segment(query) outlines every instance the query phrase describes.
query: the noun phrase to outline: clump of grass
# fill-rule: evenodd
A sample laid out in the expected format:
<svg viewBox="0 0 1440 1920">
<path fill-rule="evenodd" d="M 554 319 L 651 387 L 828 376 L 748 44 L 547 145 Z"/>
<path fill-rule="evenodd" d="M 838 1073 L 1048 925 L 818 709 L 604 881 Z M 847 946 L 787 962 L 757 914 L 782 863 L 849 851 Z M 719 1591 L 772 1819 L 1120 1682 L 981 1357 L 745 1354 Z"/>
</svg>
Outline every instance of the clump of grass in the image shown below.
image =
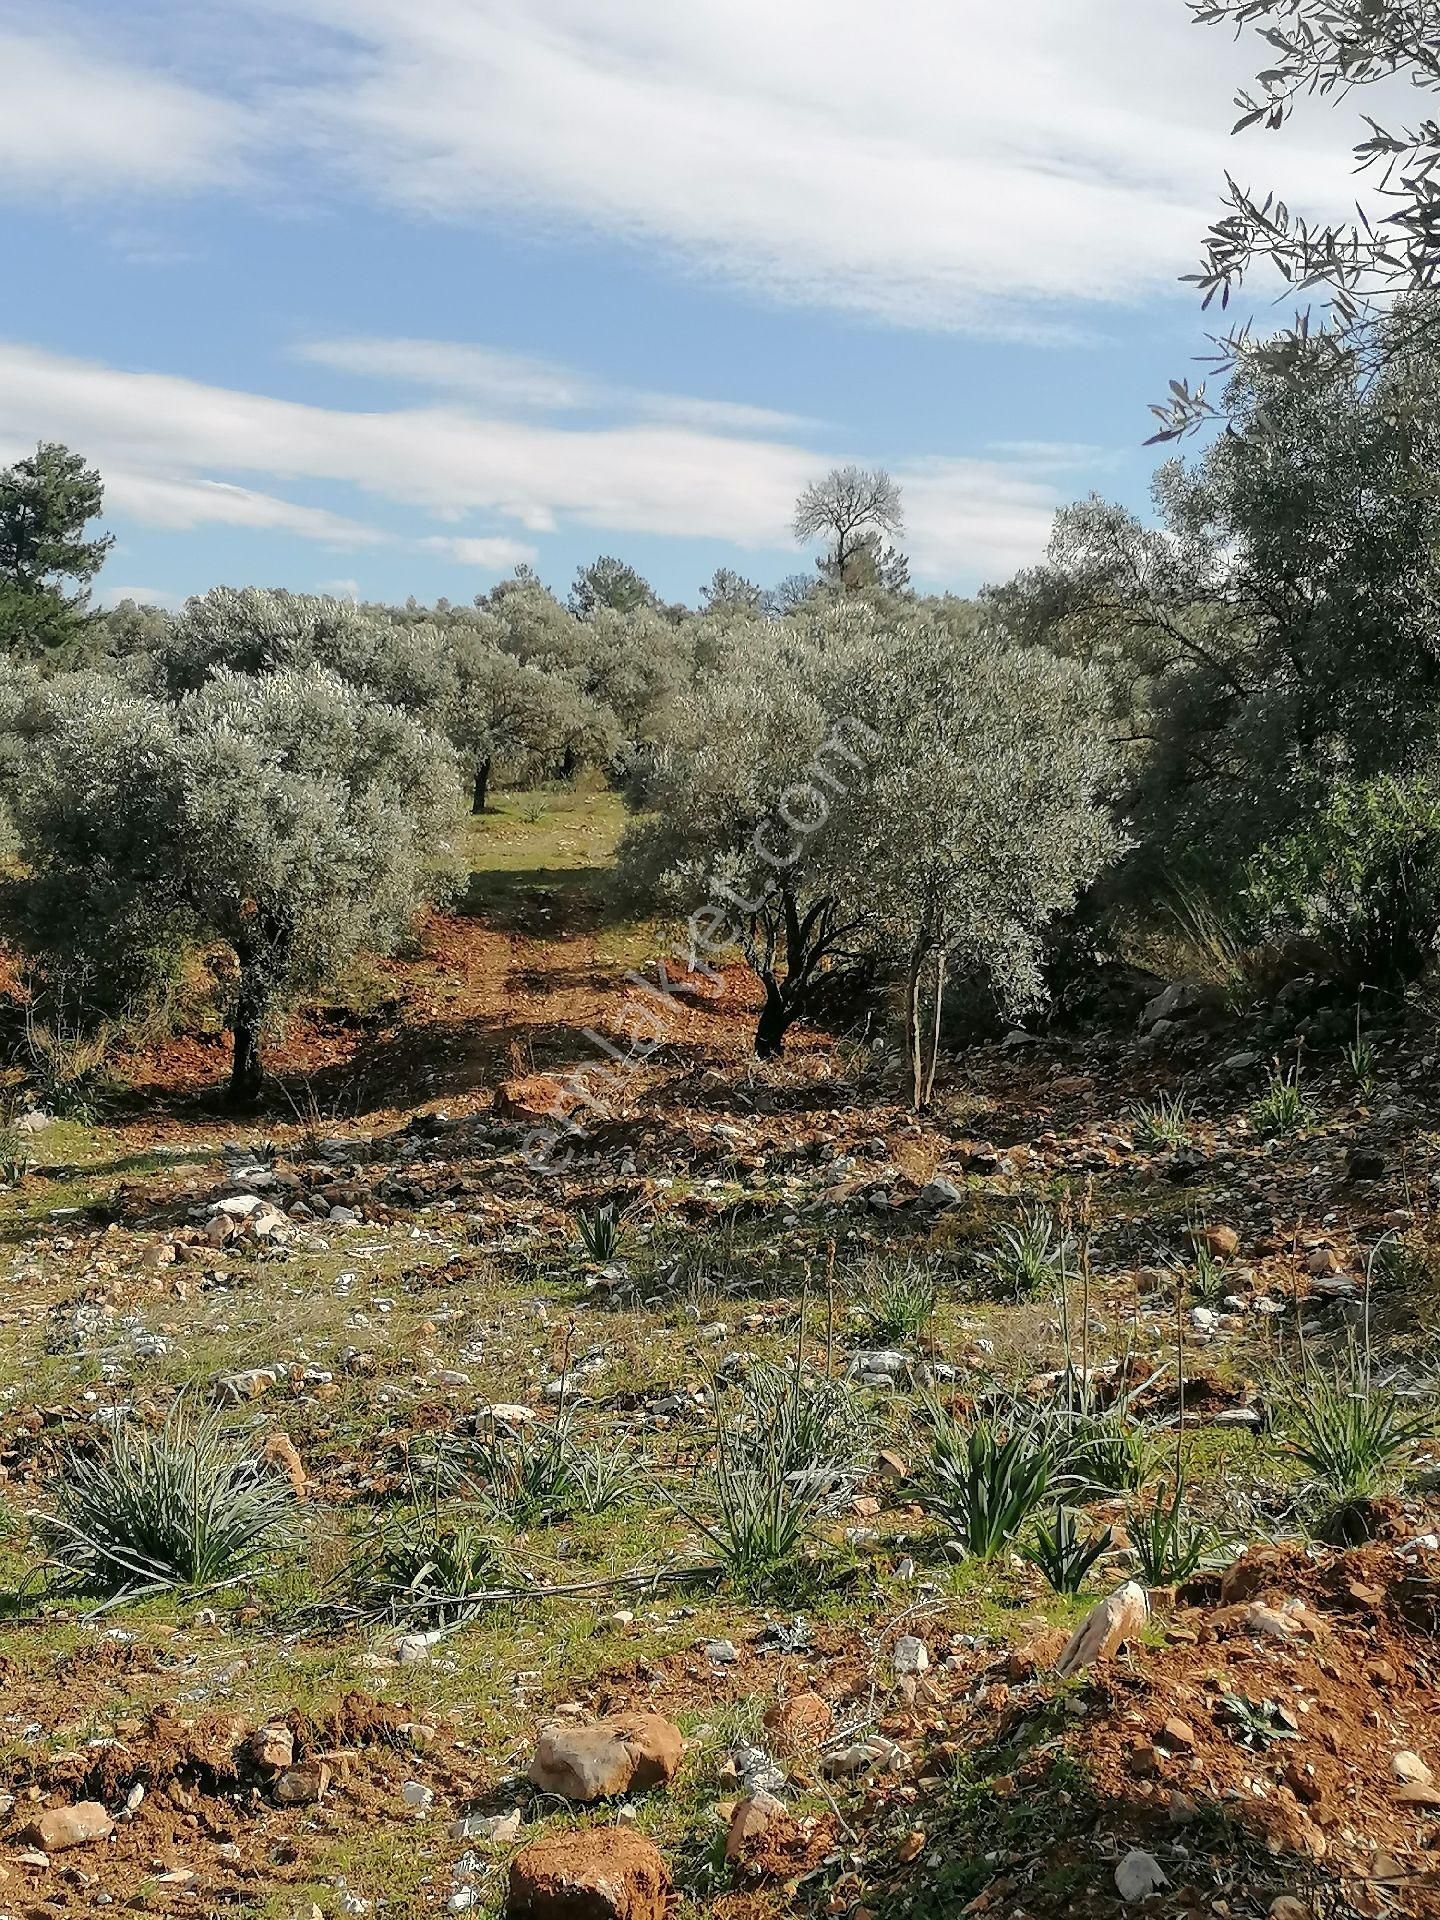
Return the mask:
<svg viewBox="0 0 1440 1920">
<path fill-rule="evenodd" d="M 1265 1091 L 1251 1108 L 1251 1123 L 1256 1133 L 1265 1138 L 1277 1138 L 1296 1134 L 1311 1126 L 1315 1117 L 1313 1109 L 1303 1094 L 1298 1066 L 1287 1071 L 1281 1069 L 1278 1062 L 1273 1065 Z"/>
<path fill-rule="evenodd" d="M 1373 1100 L 1378 1084 L 1378 1063 L 1373 1045 L 1360 1029 L 1357 1016 L 1357 1029 L 1355 1038 L 1345 1048 L 1346 1063 L 1363 1101 L 1367 1103 Z"/>
<path fill-rule="evenodd" d="M 1019 1222 L 1002 1230 L 997 1246 L 981 1258 L 981 1266 L 991 1275 L 998 1288 L 1018 1300 L 1057 1287 L 1073 1250 L 1071 1241 L 1058 1230 L 1050 1212 L 1039 1206 L 1025 1209 Z"/>
<path fill-rule="evenodd" d="M 937 1289 L 932 1272 L 914 1262 L 877 1261 L 864 1277 L 858 1300 L 869 1338 L 892 1344 L 917 1341 L 933 1316 L 937 1302 Z"/>
<path fill-rule="evenodd" d="M 294 1495 L 287 1480 L 256 1457 L 248 1439 L 226 1428 L 215 1415 L 196 1416 L 182 1397 L 173 1404 L 157 1432 L 127 1423 L 115 1430 L 105 1452 L 94 1458 L 72 1453 L 65 1465 L 55 1512 L 36 1516 L 37 1537 L 64 1580 L 87 1589 L 126 1599 L 173 1588 L 209 1588 L 248 1578 L 282 1544 L 294 1514 Z"/>
<path fill-rule="evenodd" d="M 517 1528 L 554 1522 L 578 1513 L 599 1514 L 627 1501 L 639 1490 L 640 1466 L 631 1448 L 588 1446 L 574 1440 L 569 1419 L 562 1415 L 553 1427 L 512 1432 L 492 1420 L 466 1449 L 463 1471 L 475 1486 L 477 1502 L 497 1519 Z"/>
<path fill-rule="evenodd" d="M 840 1382 L 807 1376 L 798 1355 L 788 1368 L 766 1366 L 755 1369 L 744 1384 L 737 1414 L 726 1422 L 717 1414 L 713 1456 L 706 1469 L 707 1493 L 690 1498 L 673 1497 L 676 1508 L 707 1540 L 734 1586 L 751 1596 L 793 1585 L 815 1537 L 819 1517 L 855 1476 L 858 1464 L 849 1449 L 863 1430 L 851 1390 Z"/>
<path fill-rule="evenodd" d="M 1183 1091 L 1172 1094 L 1162 1091 L 1155 1101 L 1137 1106 L 1132 1113 L 1133 1132 L 1138 1145 L 1153 1150 L 1182 1147 L 1191 1145 L 1193 1113 L 1189 1099 Z"/>
<path fill-rule="evenodd" d="M 1277 1421 L 1288 1451 L 1310 1472 L 1313 1489 L 1341 1502 L 1370 1498 L 1398 1478 L 1415 1444 L 1436 1434 L 1437 1426 L 1433 1409 L 1422 1407 L 1391 1384 L 1374 1380 L 1368 1353 L 1357 1348 L 1353 1339 L 1347 1352 L 1327 1370 L 1307 1363 L 1282 1375 L 1277 1383 Z"/>
<path fill-rule="evenodd" d="M 622 1232 L 620 1209 L 613 1203 L 605 1203 L 591 1210 L 578 1209 L 575 1218 L 576 1232 L 586 1256 L 594 1264 L 606 1266 L 616 1258 L 621 1244 Z"/>
<path fill-rule="evenodd" d="M 809 1373 L 796 1358 L 786 1365 L 760 1361 L 751 1367 L 741 1385 L 733 1426 L 733 1438 L 738 1456 L 754 1464 L 773 1457 L 783 1475 L 809 1475 L 820 1481 L 850 1483 L 859 1476 L 872 1453 L 874 1421 L 868 1406 L 847 1380 Z"/>
<path fill-rule="evenodd" d="M 1114 1544 L 1113 1530 L 1107 1526 L 1099 1535 L 1082 1536 L 1079 1530 L 1079 1519 L 1074 1509 L 1057 1505 L 1053 1529 L 1038 1524 L 1031 1544 L 1024 1549 L 1025 1557 L 1040 1569 L 1053 1589 L 1058 1593 L 1074 1594 L 1082 1590 L 1088 1575 Z"/>
<path fill-rule="evenodd" d="M 1219 1307 L 1231 1290 L 1231 1283 L 1222 1264 L 1204 1243 L 1197 1243 L 1194 1249 L 1193 1265 L 1186 1289 L 1192 1299 L 1198 1303 L 1212 1307 Z"/>
<path fill-rule="evenodd" d="M 1200 1566 L 1211 1544 L 1208 1532 L 1187 1516 L 1184 1476 L 1176 1476 L 1168 1503 L 1162 1492 L 1150 1502 L 1136 1507 L 1127 1520 L 1126 1531 L 1141 1579 L 1148 1587 L 1166 1586 L 1189 1578 Z"/>
<path fill-rule="evenodd" d="M 1050 1458 L 1046 1446 L 1024 1425 L 1003 1436 L 991 1422 L 979 1421 L 965 1432 L 947 1422 L 937 1429 L 922 1500 L 973 1558 L 989 1559 L 1016 1536 L 1045 1497 L 1050 1483 Z"/>
<path fill-rule="evenodd" d="M 481 1595 L 509 1585 L 514 1574 L 505 1545 L 471 1507 L 444 1503 L 436 1491 L 427 1499 L 420 1499 L 387 1519 L 357 1582 L 367 1603 L 392 1619 L 422 1618 L 440 1626 L 473 1616 L 482 1603 Z"/>
</svg>

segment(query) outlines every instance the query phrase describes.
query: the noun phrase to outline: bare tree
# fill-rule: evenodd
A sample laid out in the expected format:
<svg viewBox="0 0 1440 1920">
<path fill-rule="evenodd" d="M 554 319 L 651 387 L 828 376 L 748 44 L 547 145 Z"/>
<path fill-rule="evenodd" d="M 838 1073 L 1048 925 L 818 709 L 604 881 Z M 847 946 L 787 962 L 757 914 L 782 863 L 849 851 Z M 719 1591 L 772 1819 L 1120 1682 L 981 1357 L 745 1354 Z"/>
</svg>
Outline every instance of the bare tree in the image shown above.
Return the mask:
<svg viewBox="0 0 1440 1920">
<path fill-rule="evenodd" d="M 843 588 L 857 583 L 855 561 L 863 554 L 878 551 L 882 535 L 899 536 L 904 526 L 900 487 L 885 469 L 866 470 L 849 465 L 831 470 L 822 480 L 809 484 L 797 498 L 792 525 L 795 538 L 802 545 L 822 536 L 830 543 L 826 554 L 818 564 L 827 578 Z"/>
</svg>

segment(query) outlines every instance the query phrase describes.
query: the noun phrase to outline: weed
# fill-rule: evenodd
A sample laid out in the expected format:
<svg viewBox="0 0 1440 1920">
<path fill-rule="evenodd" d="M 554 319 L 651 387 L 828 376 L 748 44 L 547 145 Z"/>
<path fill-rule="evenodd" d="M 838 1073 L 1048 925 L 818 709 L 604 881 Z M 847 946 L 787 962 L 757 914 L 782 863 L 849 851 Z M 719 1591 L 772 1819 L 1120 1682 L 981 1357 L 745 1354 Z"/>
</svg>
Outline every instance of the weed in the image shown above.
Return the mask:
<svg viewBox="0 0 1440 1920">
<path fill-rule="evenodd" d="M 590 1211 L 578 1210 L 575 1219 L 576 1232 L 587 1257 L 594 1264 L 605 1266 L 615 1259 L 619 1250 L 622 1232 L 620 1210 L 614 1203 L 605 1203 Z"/>
<path fill-rule="evenodd" d="M 471 1508 L 444 1504 L 435 1490 L 428 1499 L 420 1499 L 385 1522 L 373 1551 L 361 1570 L 359 1586 L 367 1602 L 392 1618 L 424 1617 L 437 1624 L 447 1624 L 473 1615 L 479 1603 L 476 1596 L 506 1584 L 513 1575 L 505 1548 Z"/>
<path fill-rule="evenodd" d="M 575 1444 L 569 1448 L 566 1461 L 568 1475 L 570 1511 L 590 1516 L 600 1515 L 632 1501 L 640 1491 L 642 1482 L 639 1458 L 632 1447 L 622 1442 L 612 1447 Z"/>
<path fill-rule="evenodd" d="M 1392 1385 L 1373 1380 L 1368 1355 L 1356 1349 L 1353 1339 L 1347 1354 L 1327 1371 L 1307 1364 L 1282 1376 L 1277 1385 L 1278 1423 L 1290 1453 L 1310 1472 L 1315 1488 L 1341 1501 L 1370 1497 L 1396 1477 L 1415 1443 L 1436 1433 L 1433 1412 L 1420 1408 Z"/>
<path fill-rule="evenodd" d="M 1285 1722 L 1277 1705 L 1268 1699 L 1257 1703 L 1242 1695 L 1226 1692 L 1217 1697 L 1218 1716 L 1233 1729 L 1236 1740 L 1251 1750 L 1264 1751 L 1278 1741 L 1292 1741 L 1299 1738 L 1299 1733 Z"/>
<path fill-rule="evenodd" d="M 1194 1252 L 1194 1266 L 1186 1290 L 1194 1302 L 1212 1307 L 1219 1307 L 1232 1289 L 1233 1284 L 1221 1263 L 1204 1243 L 1197 1243 Z"/>
<path fill-rule="evenodd" d="M 870 1453 L 873 1439 L 873 1419 L 865 1403 L 848 1381 L 811 1374 L 794 1361 L 786 1365 L 762 1361 L 751 1366 L 741 1387 L 734 1429 L 736 1447 L 754 1463 L 773 1456 L 782 1473 L 848 1482 L 857 1477 Z"/>
<path fill-rule="evenodd" d="M 1127 1521 L 1127 1534 L 1142 1582 L 1151 1587 L 1167 1586 L 1189 1578 L 1203 1562 L 1211 1541 L 1205 1529 L 1189 1519 L 1185 1510 L 1185 1486 L 1183 1478 L 1176 1478 L 1168 1505 L 1162 1493 L 1149 1503 L 1135 1508 Z"/>
<path fill-rule="evenodd" d="M 1315 1118 L 1314 1111 L 1303 1095 L 1298 1065 L 1287 1072 L 1276 1062 L 1272 1067 L 1266 1090 L 1251 1108 L 1251 1123 L 1256 1133 L 1265 1139 L 1294 1135 L 1309 1127 Z"/>
<path fill-rule="evenodd" d="M 175 1587 L 207 1587 L 232 1583 L 251 1574 L 284 1535 L 294 1510 L 289 1482 L 256 1458 L 246 1439 L 223 1427 L 214 1415 L 194 1416 L 183 1398 L 175 1400 L 158 1432 L 149 1432 L 126 1423 L 116 1430 L 106 1452 L 99 1459 L 72 1454 L 66 1464 L 55 1513 L 36 1516 L 38 1537 L 65 1579 L 86 1588 L 127 1598 Z"/>
<path fill-rule="evenodd" d="M 937 1290 L 933 1275 L 921 1265 L 878 1260 L 866 1277 L 859 1297 L 868 1336 L 882 1342 L 904 1343 L 917 1340 L 932 1317 L 937 1303 Z"/>
<path fill-rule="evenodd" d="M 1191 1144 L 1193 1114 L 1188 1098 L 1183 1091 L 1171 1094 L 1162 1091 L 1155 1101 L 1135 1108 L 1132 1115 L 1133 1131 L 1137 1144 L 1151 1150 L 1183 1147 Z"/>
<path fill-rule="evenodd" d="M 1054 1220 L 1043 1207 L 1027 1208 L 1018 1223 L 1002 1230 L 998 1246 L 981 1258 L 981 1266 L 992 1276 L 998 1287 L 1018 1300 L 1056 1286 L 1073 1249 L 1070 1240 L 1057 1231 Z"/>
<path fill-rule="evenodd" d="M 929 1467 L 929 1485 L 921 1498 L 974 1558 L 989 1559 L 1017 1534 L 1045 1497 L 1051 1477 L 1048 1451 L 1022 1426 L 1002 1439 L 993 1425 L 979 1421 L 966 1434 L 953 1429 L 938 1432 Z"/>
<path fill-rule="evenodd" d="M 1363 1101 L 1369 1104 L 1373 1099 L 1378 1085 L 1377 1060 L 1372 1043 L 1360 1032 L 1357 1015 L 1357 1030 L 1355 1039 L 1345 1047 L 1345 1059 Z"/>
<path fill-rule="evenodd" d="M 1057 1505 L 1053 1530 L 1037 1524 L 1033 1543 L 1024 1550 L 1026 1558 L 1039 1567 L 1055 1592 L 1077 1594 L 1082 1588 L 1088 1575 L 1114 1544 L 1113 1530 L 1107 1526 L 1102 1533 L 1082 1538 L 1079 1532 L 1078 1517 L 1072 1508 Z"/>
</svg>

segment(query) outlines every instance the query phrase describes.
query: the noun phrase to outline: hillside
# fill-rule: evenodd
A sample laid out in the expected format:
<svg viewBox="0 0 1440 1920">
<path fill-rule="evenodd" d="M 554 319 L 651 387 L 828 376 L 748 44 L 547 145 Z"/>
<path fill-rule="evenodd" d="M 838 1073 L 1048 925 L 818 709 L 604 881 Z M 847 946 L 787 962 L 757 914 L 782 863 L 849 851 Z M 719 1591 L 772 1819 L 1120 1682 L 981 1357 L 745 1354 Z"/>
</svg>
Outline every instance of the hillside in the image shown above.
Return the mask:
<svg viewBox="0 0 1440 1920">
<path fill-rule="evenodd" d="M 655 1842 L 681 1910 L 740 1915 L 1078 1914 L 1423 1915 L 1438 1910 L 1440 1516 L 1424 1490 L 1434 1445 L 1396 1449 L 1368 1497 L 1334 1508 L 1295 1452 L 1304 1391 L 1370 1337 L 1373 1377 L 1428 1390 L 1435 1354 L 1433 1059 L 1398 1030 L 1377 1034 L 1365 1087 L 1338 1047 L 1302 1053 L 1303 1114 L 1258 1113 L 1278 1035 L 1256 1045 L 1244 1018 L 1191 1012 L 1148 1040 L 1125 1018 L 1065 1035 L 977 1047 L 944 1067 L 934 1113 L 917 1120 L 885 1056 L 808 1031 L 774 1064 L 751 1059 L 749 975 L 667 1013 L 674 1030 L 642 1066 L 614 1073 L 565 1164 L 527 1165 L 530 1107 L 624 1034 L 630 970 L 652 970 L 660 933 L 615 920 L 607 865 L 619 818 L 613 801 L 534 796 L 477 825 L 469 895 L 351 997 L 290 1021 L 268 1112 L 238 1133 L 216 1105 L 221 1039 L 183 1033 L 125 1061 L 126 1083 L 91 1122 L 58 1119 L 24 1138 L 32 1160 L 3 1196 L 10 1283 L 0 1324 L 0 1433 L 8 1569 L 0 1909 L 37 1916 L 123 1905 L 149 1912 L 291 1917 L 499 1910 L 512 1857 L 541 1838 L 579 1829 L 585 1867 L 621 1877 L 621 1910 L 648 1918 L 667 1898 L 635 1836 Z M 122 1409 L 153 1434 L 214 1406 L 269 1462 L 263 1485 L 294 1494 L 252 1572 L 115 1603 L 23 1577 L 34 1514 L 62 1514 Z M 932 1460 L 978 1407 L 1063 1407 L 1066 1330 L 1094 1445 L 1072 1504 L 1112 1542 L 1069 1596 L 1016 1550 L 1054 1519 L 1057 1486 L 989 1558 L 963 1551 Z M 1156 1581 L 1124 1644 L 1061 1680 L 1054 1671 L 1076 1622 L 1135 1573 L 1136 1518 L 1171 1496 L 1177 1460 L 1199 1564 Z M 734 1480 L 747 1419 L 765 1457 L 822 1462 L 824 1483 L 752 1519 L 748 1558 L 717 1565 L 714 1501 Z M 560 1768 L 526 1783 L 542 1728 L 631 1723 L 617 1796 L 573 1804 Z M 58 1811 L 92 1802 L 105 1837 L 75 1839 Z M 789 1514 L 797 1533 L 777 1564 L 762 1535 Z M 536 1912 L 574 1908 L 541 1874 Z"/>
</svg>

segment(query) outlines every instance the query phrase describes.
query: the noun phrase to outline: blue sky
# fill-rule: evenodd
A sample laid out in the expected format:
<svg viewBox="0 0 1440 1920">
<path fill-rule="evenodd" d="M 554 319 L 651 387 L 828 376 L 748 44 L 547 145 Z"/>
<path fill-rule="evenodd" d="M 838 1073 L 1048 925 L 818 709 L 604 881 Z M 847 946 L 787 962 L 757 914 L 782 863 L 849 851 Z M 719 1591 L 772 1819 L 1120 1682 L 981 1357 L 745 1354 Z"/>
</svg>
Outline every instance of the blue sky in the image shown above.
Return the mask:
<svg viewBox="0 0 1440 1920">
<path fill-rule="evenodd" d="M 597 551 L 623 553 L 667 596 L 689 599 L 719 563 L 766 582 L 810 563 L 789 541 L 788 509 L 800 484 L 842 459 L 885 464 L 902 480 L 916 582 L 966 591 L 1040 556 L 1054 507 L 1094 487 L 1143 507 L 1152 466 L 1145 407 L 1203 346 L 1202 317 L 1175 277 L 1193 264 L 1226 164 L 1324 210 L 1346 198 L 1345 132 L 1319 124 L 1230 144 L 1230 95 L 1251 70 L 1244 48 L 1191 24 L 1180 0 L 891 0 L 604 0 L 124 0 L 49 0 L 43 11 L 0 0 L 0 236 L 8 287 L 0 329 L 0 459 L 59 437 L 101 465 L 117 544 L 101 587 L 172 602 L 219 581 L 466 600 L 526 558 L 559 587 Z"/>
</svg>

